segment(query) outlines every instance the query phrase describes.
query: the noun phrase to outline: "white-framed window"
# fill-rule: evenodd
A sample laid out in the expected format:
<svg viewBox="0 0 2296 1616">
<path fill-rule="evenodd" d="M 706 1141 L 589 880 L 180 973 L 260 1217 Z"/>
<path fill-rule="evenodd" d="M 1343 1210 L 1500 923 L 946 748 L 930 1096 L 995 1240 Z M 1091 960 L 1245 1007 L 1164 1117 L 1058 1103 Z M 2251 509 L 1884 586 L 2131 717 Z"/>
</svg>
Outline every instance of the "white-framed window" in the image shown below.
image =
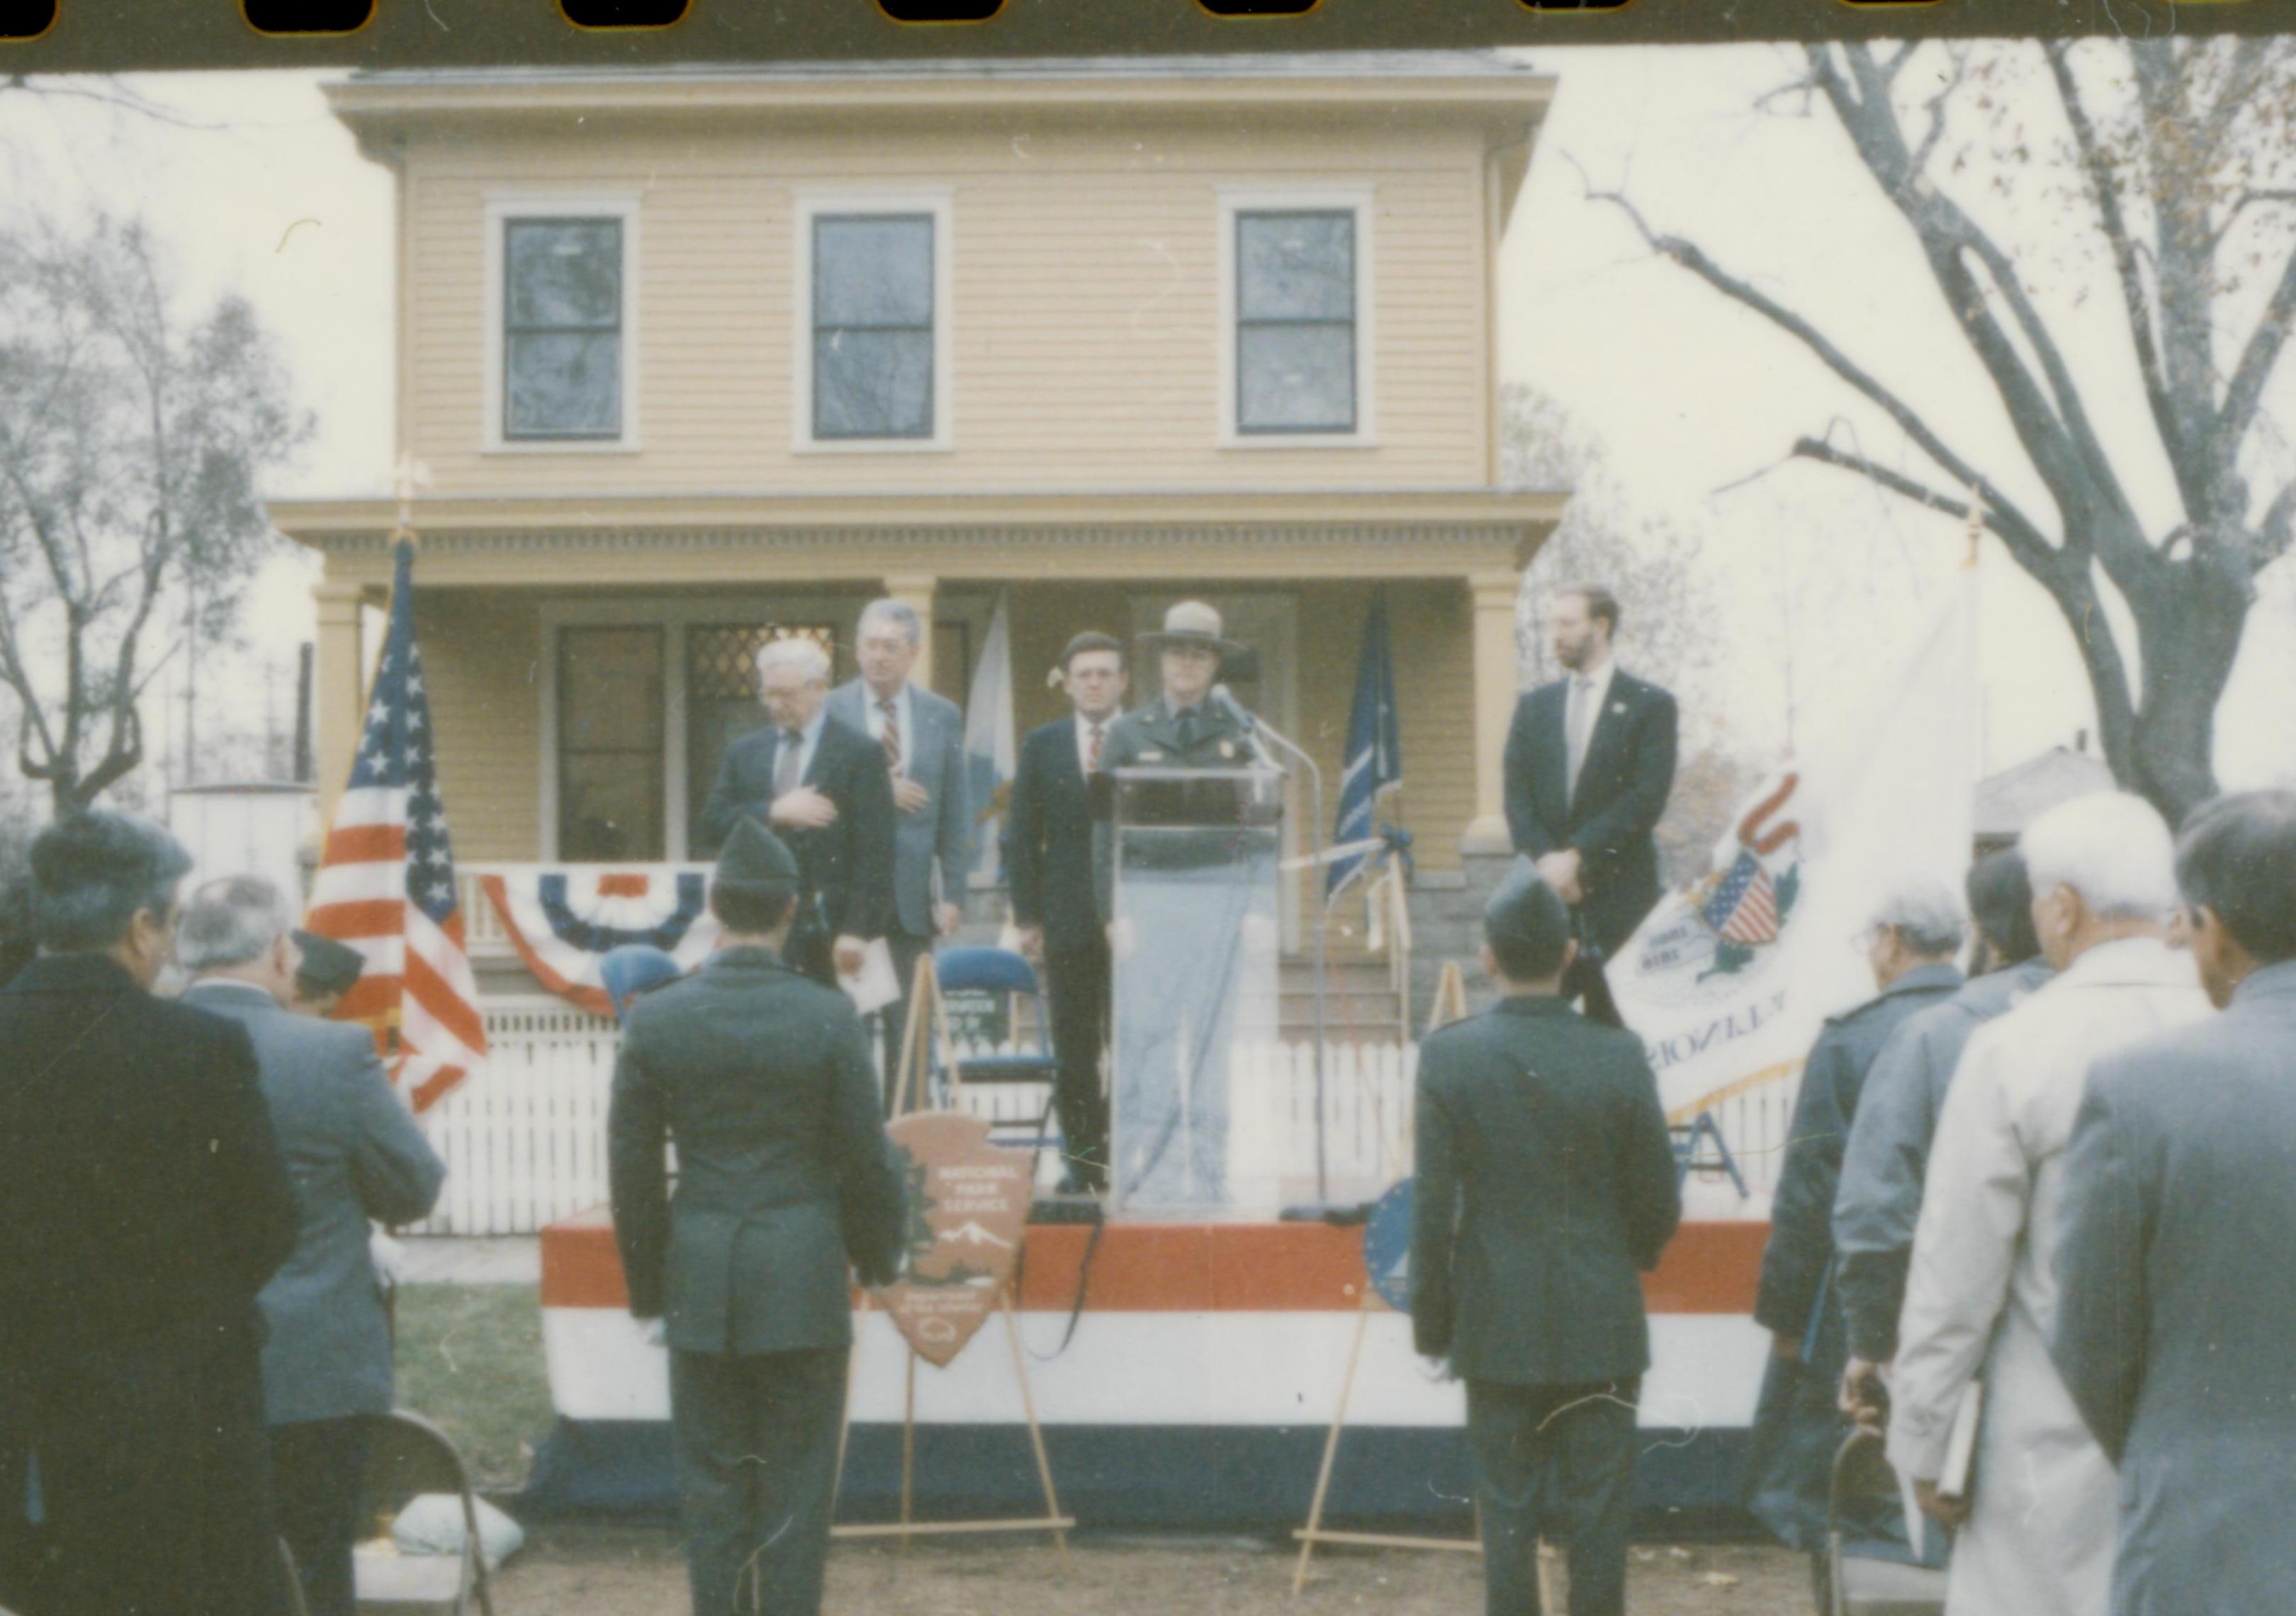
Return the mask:
<svg viewBox="0 0 2296 1616">
<path fill-rule="evenodd" d="M 796 215 L 793 447 L 800 452 L 944 450 L 951 447 L 951 197 L 947 191 L 865 191 L 800 193 Z"/>
<path fill-rule="evenodd" d="M 486 359 L 485 447 L 491 452 L 630 451 L 636 448 L 638 199 L 635 194 L 583 193 L 490 195 L 486 200 Z"/>
<path fill-rule="evenodd" d="M 1280 189 L 1223 189 L 1219 195 L 1221 316 L 1221 445 L 1227 447 L 1367 447 L 1374 441 L 1373 401 L 1372 192 L 1366 187 L 1295 187 Z"/>
</svg>

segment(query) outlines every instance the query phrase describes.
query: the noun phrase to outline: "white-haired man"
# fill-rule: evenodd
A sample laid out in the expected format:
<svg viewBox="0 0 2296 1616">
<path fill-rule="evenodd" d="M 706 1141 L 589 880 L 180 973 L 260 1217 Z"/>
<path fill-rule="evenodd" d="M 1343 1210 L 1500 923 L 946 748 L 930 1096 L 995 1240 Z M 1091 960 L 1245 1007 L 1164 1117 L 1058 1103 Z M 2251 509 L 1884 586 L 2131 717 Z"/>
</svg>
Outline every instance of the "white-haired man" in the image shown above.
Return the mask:
<svg viewBox="0 0 2296 1616">
<path fill-rule="evenodd" d="M 881 1016 L 887 1084 L 893 1084 L 916 962 L 939 937 L 955 932 L 973 854 L 973 810 L 969 796 L 962 713 L 953 701 L 914 685 L 910 677 L 922 644 L 922 623 L 914 607 L 895 598 L 873 600 L 862 611 L 855 636 L 859 677 L 831 692 L 827 710 L 832 720 L 866 734 L 882 751 L 896 810 L 892 848 L 892 906 L 886 935 L 903 997 Z"/>
<path fill-rule="evenodd" d="M 1833 1455 L 1848 1426 L 1835 1405 L 1835 1389 L 1846 1358 L 1845 1337 L 1834 1289 L 1831 1218 L 1846 1145 L 1869 1070 L 1893 1031 L 1915 1013 L 1944 1001 L 1963 985 L 1954 958 L 1964 935 L 1961 905 L 1951 887 L 1932 878 L 1912 878 L 1888 891 L 1872 913 L 1863 939 L 1877 994 L 1826 1021 L 1807 1059 L 1779 1177 L 1754 1311 L 1756 1321 L 1772 1333 L 1773 1349 L 1757 1407 L 1747 1468 L 1749 1508 L 1786 1543 L 1812 1552 L 1820 1609 L 1831 1608 L 1824 1588 L 1825 1487 Z"/>
<path fill-rule="evenodd" d="M 300 956 L 279 890 L 267 880 L 246 875 L 210 882 L 196 890 L 177 927 L 178 962 L 196 978 L 182 1002 L 242 1025 L 253 1044 L 265 1100 L 296 1186 L 300 1215 L 294 1251 L 258 1297 L 267 1332 L 261 1360 L 280 1533 L 291 1547 L 311 1616 L 349 1616 L 355 1606 L 351 1552 L 359 1530 L 359 1488 L 372 1419 L 392 1408 L 394 1386 L 390 1331 L 369 1248 L 369 1218 L 390 1226 L 428 1216 L 443 1182 L 446 1168 L 392 1089 L 366 1029 L 293 1013 Z"/>
<path fill-rule="evenodd" d="M 758 653 L 761 703 L 769 722 L 727 748 L 701 819 L 704 840 L 711 850 L 724 844 L 741 817 L 757 817 L 777 833 L 799 860 L 802 879 L 799 906 L 784 956 L 790 964 L 824 985 L 835 986 L 837 972 L 858 971 L 867 944 L 888 931 L 892 896 L 894 801 L 882 753 L 860 732 L 829 719 L 826 710 L 830 667 L 826 652 L 809 638 L 792 636 L 771 640 Z"/>
<path fill-rule="evenodd" d="M 2103 792 L 2068 802 L 2039 817 L 2022 833 L 2037 938 L 2056 974 L 2030 997 L 1972 1035 L 1939 1118 L 1916 1232 L 1890 1390 L 1890 1457 L 1936 1518 L 1957 1526 L 1947 1601 L 1951 1616 L 2084 1616 L 2106 1610 L 2114 1544 L 2115 1485 L 2112 1466 L 2088 1432 L 2048 1353 L 2059 1299 L 2054 1272 L 2064 1192 L 2064 1153 L 2093 1062 L 2145 1037 L 2201 1020 L 2210 1010 L 2191 955 L 2170 947 L 2164 929 L 2177 899 L 2169 831 L 2157 812 L 2136 797 Z M 1969 1497 L 1940 1499 L 1938 1489 L 1954 1419 L 1972 1382 L 1985 1383 Z"/>
</svg>

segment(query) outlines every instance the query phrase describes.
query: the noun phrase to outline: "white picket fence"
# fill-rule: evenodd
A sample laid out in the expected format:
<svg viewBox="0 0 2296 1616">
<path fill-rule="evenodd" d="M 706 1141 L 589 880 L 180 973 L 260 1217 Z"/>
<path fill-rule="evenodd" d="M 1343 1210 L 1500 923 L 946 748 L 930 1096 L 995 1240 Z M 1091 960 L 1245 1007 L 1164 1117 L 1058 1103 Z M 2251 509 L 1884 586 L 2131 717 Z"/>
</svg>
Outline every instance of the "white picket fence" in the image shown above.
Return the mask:
<svg viewBox="0 0 2296 1616">
<path fill-rule="evenodd" d="M 617 1036 L 613 1024 L 558 1000 L 490 1002 L 484 1013 L 490 1050 L 487 1067 L 425 1116 L 426 1129 L 449 1169 L 439 1206 L 414 1232 L 430 1235 L 493 1235 L 534 1233 L 551 1222 L 603 1205 L 608 1197 L 606 1120 Z M 1369 1197 L 1408 1171 L 1414 1046 L 1379 1045 L 1327 1049 L 1324 1078 L 1325 1192 L 1333 1201 Z M 1279 1181 L 1287 1201 L 1316 1194 L 1315 1059 L 1308 1045 L 1269 1044 L 1241 1047 L 1230 1078 L 1234 1161 Z M 959 1108 L 996 1123 L 1001 1143 L 1022 1144 L 1034 1136 L 1046 1106 L 1047 1086 L 1037 1082 L 962 1084 L 956 1095 Z M 1061 1176 L 1056 1150 L 1047 1150 L 1039 1164 L 1040 1182 L 1049 1185 Z M 960 1060 L 1014 1052 L 961 1046 Z"/>
</svg>

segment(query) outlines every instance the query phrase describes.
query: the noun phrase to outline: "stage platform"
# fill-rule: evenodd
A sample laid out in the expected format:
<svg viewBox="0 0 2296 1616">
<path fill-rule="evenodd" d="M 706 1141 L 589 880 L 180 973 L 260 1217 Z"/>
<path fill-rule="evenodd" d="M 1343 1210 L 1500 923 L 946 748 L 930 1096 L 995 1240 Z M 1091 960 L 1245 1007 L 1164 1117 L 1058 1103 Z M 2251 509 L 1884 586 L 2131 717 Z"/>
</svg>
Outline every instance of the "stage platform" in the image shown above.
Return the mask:
<svg viewBox="0 0 2296 1616">
<path fill-rule="evenodd" d="M 1366 1285 L 1361 1228 L 1308 1223 L 1170 1224 L 1030 1225 L 1016 1285 L 1020 1329 L 1062 1505 L 1084 1527 L 1285 1531 L 1304 1519 Z M 1687 1222 L 1646 1280 L 1655 1363 L 1644 1385 L 1639 1481 L 1647 1528 L 1681 1533 L 1736 1527 L 1735 1474 L 1769 1343 L 1750 1317 L 1767 1222 Z M 541 1235 L 544 1331 L 556 1423 L 521 1503 L 529 1512 L 668 1512 L 674 1507 L 666 1357 L 631 1319 L 609 1218 L 603 1209 L 548 1226 Z M 1408 1319 L 1374 1302 L 1332 1482 L 1330 1522 L 1464 1532 L 1470 1530 L 1463 1391 L 1413 1352 Z M 994 1317 L 949 1368 L 917 1368 L 916 1515 L 920 1520 L 1036 1513 L 1039 1505 L 1012 1353 Z M 898 1513 L 906 1345 L 882 1312 L 861 1314 L 840 1521 L 888 1521 Z"/>
</svg>

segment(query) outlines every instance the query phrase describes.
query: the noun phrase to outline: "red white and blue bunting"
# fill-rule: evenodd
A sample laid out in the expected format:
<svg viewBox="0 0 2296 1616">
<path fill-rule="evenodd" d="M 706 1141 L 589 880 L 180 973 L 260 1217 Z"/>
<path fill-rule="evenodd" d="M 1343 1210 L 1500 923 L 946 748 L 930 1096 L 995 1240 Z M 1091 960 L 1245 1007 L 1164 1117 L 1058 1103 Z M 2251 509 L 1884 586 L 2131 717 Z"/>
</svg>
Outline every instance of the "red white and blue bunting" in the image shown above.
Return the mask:
<svg viewBox="0 0 2296 1616">
<path fill-rule="evenodd" d="M 514 949 L 537 980 L 553 991 L 601 1017 L 613 1013 L 600 972 L 603 956 L 617 947 L 639 943 L 663 949 L 688 972 L 701 963 L 717 943 L 719 928 L 706 906 L 707 871 L 667 868 L 647 870 L 551 869 L 538 867 L 483 875 L 480 882 Z"/>
</svg>

